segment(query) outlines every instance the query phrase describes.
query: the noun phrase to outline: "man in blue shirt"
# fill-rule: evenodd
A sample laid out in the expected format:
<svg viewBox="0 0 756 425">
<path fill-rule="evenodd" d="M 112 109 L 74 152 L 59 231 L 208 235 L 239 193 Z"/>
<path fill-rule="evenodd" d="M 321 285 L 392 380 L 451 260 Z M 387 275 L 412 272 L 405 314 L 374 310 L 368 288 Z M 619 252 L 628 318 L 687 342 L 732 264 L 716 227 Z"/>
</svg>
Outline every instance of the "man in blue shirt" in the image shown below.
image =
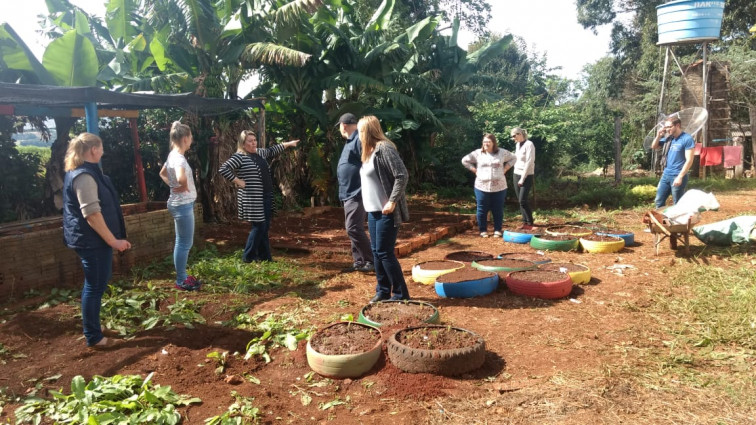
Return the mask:
<svg viewBox="0 0 756 425">
<path fill-rule="evenodd" d="M 357 126 L 358 121 L 355 115 L 346 112 L 339 119 L 337 125 L 342 136 L 347 140 L 343 148 L 337 167 L 337 176 L 339 184 L 339 199 L 343 202 L 345 217 L 345 226 L 351 242 L 351 250 L 354 262 L 352 266 L 343 270 L 346 272 L 356 271 L 369 272 L 374 270 L 373 257 L 369 238 L 365 231 L 365 223 L 367 215 L 362 202 L 361 190 L 360 169 L 362 165 L 361 157 L 362 149 Z"/>
<path fill-rule="evenodd" d="M 658 149 L 662 147 L 662 160 L 663 173 L 657 188 L 655 203 L 657 210 L 665 205 L 671 192 L 675 205 L 684 194 L 688 179 L 688 172 L 693 162 L 693 155 L 695 143 L 692 137 L 681 130 L 681 121 L 678 117 L 670 116 L 665 120 L 663 128 L 660 129 L 651 145 L 651 149 Z"/>
</svg>

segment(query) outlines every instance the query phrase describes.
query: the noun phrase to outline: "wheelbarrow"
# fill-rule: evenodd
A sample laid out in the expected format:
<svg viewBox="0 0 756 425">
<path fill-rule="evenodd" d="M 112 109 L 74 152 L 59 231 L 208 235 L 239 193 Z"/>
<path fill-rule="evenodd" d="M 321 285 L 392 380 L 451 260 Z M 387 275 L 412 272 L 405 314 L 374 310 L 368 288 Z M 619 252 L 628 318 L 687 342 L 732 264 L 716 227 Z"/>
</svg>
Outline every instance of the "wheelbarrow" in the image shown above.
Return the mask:
<svg viewBox="0 0 756 425">
<path fill-rule="evenodd" d="M 692 227 L 691 218 L 690 216 L 685 224 L 673 224 L 662 214 L 656 211 L 649 211 L 644 214 L 643 223 L 647 224 L 649 230 L 654 236 L 655 255 L 659 255 L 659 246 L 665 239 L 669 238 L 670 249 L 674 250 L 678 250 L 678 240 L 683 245 L 685 255 L 689 255 L 689 238 Z"/>
</svg>

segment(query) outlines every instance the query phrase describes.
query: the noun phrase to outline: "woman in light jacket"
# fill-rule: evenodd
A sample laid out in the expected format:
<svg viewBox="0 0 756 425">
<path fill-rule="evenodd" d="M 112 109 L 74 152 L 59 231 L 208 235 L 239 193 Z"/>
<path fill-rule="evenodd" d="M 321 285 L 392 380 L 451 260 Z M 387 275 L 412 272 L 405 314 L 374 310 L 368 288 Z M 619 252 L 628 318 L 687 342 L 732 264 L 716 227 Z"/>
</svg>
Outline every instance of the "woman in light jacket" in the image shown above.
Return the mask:
<svg viewBox="0 0 756 425">
<path fill-rule="evenodd" d="M 477 206 L 477 220 L 481 237 L 488 237 L 487 228 L 487 217 L 490 210 L 492 214 L 494 225 L 494 237 L 502 237 L 502 231 L 503 211 L 507 186 L 505 173 L 515 164 L 515 155 L 504 149 L 499 148 L 494 134 L 486 133 L 483 137 L 481 148 L 475 150 L 462 158 L 462 164 L 476 175 L 474 186 Z"/>
<path fill-rule="evenodd" d="M 269 242 L 269 229 L 272 217 L 273 183 L 268 161 L 279 155 L 287 148 L 296 146 L 299 140 L 289 141 L 274 145 L 269 148 L 258 148 L 256 136 L 253 131 L 246 130 L 241 132 L 238 141 L 237 150 L 220 168 L 219 172 L 225 179 L 237 186 L 237 206 L 239 219 L 250 222 L 252 227 L 243 251 L 242 258 L 243 262 L 248 263 L 255 261 L 273 261 Z"/>
<path fill-rule="evenodd" d="M 516 160 L 514 167 L 514 187 L 519 203 L 522 216 L 523 228 L 530 228 L 534 225 L 533 214 L 528 201 L 528 195 L 534 183 L 534 174 L 535 150 L 534 144 L 528 138 L 527 130 L 515 126 L 510 132 L 511 136 L 515 142 L 516 146 L 515 154 Z"/>
<path fill-rule="evenodd" d="M 358 121 L 358 129 L 362 147 L 362 165 L 360 171 L 363 204 L 368 216 L 368 220 L 371 248 L 373 253 L 377 283 L 375 296 L 370 300 L 371 303 L 386 300 L 408 300 L 410 297 L 401 267 L 395 254 L 395 245 L 400 224 L 408 220 L 409 216 L 405 192 L 408 176 L 406 168 L 394 144 L 384 135 L 379 120 L 374 116 L 366 116 Z"/>
</svg>

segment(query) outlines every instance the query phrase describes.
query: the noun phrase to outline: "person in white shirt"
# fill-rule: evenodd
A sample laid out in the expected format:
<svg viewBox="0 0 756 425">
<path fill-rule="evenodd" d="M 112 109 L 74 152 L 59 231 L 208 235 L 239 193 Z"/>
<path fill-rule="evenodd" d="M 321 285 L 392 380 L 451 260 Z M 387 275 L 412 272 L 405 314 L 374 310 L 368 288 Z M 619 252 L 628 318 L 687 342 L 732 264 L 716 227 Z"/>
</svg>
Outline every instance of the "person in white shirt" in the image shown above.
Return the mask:
<svg viewBox="0 0 756 425">
<path fill-rule="evenodd" d="M 462 158 L 462 164 L 476 175 L 474 186 L 477 206 L 477 221 L 481 237 L 488 237 L 487 228 L 487 217 L 490 210 L 493 217 L 494 227 L 494 237 L 502 237 L 503 210 L 506 197 L 507 184 L 505 174 L 515 164 L 516 158 L 511 152 L 498 146 L 496 136 L 487 132 L 483 137 L 481 148 L 473 151 Z"/>
<path fill-rule="evenodd" d="M 514 188 L 519 203 L 522 216 L 523 228 L 528 229 L 534 226 L 533 213 L 528 201 L 528 195 L 534 183 L 535 148 L 533 143 L 528 138 L 527 130 L 516 127 L 511 130 L 510 134 L 516 145 L 515 155 L 516 161 L 513 174 Z"/>
<path fill-rule="evenodd" d="M 172 149 L 160 172 L 160 177 L 170 188 L 170 193 L 167 203 L 167 208 L 173 217 L 176 237 L 173 256 L 176 273 L 176 288 L 184 290 L 198 290 L 202 283 L 193 276 L 188 275 L 186 270 L 189 252 L 193 244 L 195 222 L 194 213 L 194 205 L 197 195 L 192 169 L 184 156 L 191 146 L 193 139 L 190 127 L 177 121 L 172 124 L 169 137 Z"/>
</svg>

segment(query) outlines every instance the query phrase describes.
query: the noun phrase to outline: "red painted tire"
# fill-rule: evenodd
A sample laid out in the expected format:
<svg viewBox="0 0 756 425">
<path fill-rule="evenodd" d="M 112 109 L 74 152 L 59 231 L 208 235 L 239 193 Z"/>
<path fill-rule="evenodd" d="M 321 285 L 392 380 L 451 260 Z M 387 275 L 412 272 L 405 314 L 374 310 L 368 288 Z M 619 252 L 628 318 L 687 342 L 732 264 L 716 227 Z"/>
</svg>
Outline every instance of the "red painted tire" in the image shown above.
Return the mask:
<svg viewBox="0 0 756 425">
<path fill-rule="evenodd" d="M 556 299 L 565 297 L 569 295 L 572 289 L 572 280 L 569 274 L 565 273 L 560 273 L 564 277 L 558 280 L 550 282 L 539 282 L 528 280 L 525 277 L 529 271 L 519 271 L 510 273 L 506 278 L 506 283 L 510 291 L 517 294 L 546 299 Z"/>
</svg>

